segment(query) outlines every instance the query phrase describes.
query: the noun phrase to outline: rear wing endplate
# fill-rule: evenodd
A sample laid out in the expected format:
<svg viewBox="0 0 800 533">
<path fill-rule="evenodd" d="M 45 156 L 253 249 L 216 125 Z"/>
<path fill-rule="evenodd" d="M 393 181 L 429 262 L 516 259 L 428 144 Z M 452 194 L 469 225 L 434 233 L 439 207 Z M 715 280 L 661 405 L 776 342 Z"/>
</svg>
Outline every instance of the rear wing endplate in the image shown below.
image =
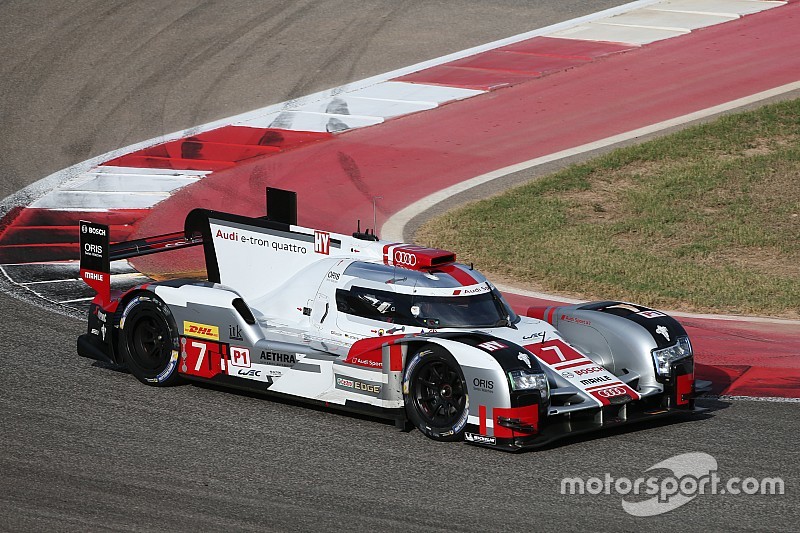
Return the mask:
<svg viewBox="0 0 800 533">
<path fill-rule="evenodd" d="M 202 244 L 203 238 L 197 233 L 188 234 L 184 232 L 178 232 L 111 244 L 110 243 L 109 226 L 80 220 L 80 278 L 90 287 L 96 291 L 101 304 L 109 303 L 110 299 L 110 265 L 111 261 L 121 260 L 170 250 L 174 250 Z"/>
<path fill-rule="evenodd" d="M 96 291 L 101 304 L 110 303 L 110 263 L 113 261 L 205 244 L 203 236 L 209 232 L 208 216 L 215 215 L 231 217 L 236 216 L 202 209 L 195 209 L 187 215 L 184 231 L 171 233 L 111 244 L 108 226 L 87 221 L 79 221 L 80 242 L 80 278 L 90 287 Z M 267 187 L 267 216 L 262 218 L 272 223 L 289 226 L 297 224 L 297 203 L 296 192 Z M 206 235 L 206 267 L 210 273 L 210 278 L 218 280 L 219 276 L 210 236 Z"/>
</svg>

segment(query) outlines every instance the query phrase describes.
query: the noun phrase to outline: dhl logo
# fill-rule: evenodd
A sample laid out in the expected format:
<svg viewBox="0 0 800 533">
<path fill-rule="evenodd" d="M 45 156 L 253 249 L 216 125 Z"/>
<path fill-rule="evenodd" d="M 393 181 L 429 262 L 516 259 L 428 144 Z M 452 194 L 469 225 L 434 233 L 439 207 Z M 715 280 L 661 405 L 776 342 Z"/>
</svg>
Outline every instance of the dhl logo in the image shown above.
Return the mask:
<svg viewBox="0 0 800 533">
<path fill-rule="evenodd" d="M 214 326 L 186 321 L 184 321 L 184 335 L 211 340 L 219 340 L 219 330 L 217 326 Z"/>
</svg>

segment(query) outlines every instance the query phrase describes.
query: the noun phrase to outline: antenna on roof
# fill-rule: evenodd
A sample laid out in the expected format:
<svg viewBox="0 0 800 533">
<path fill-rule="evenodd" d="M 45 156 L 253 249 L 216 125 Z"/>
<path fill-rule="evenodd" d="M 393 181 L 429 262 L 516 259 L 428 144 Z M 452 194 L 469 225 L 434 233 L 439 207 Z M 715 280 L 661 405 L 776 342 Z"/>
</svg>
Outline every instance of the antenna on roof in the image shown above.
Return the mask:
<svg viewBox="0 0 800 533">
<path fill-rule="evenodd" d="M 372 232 L 373 236 L 376 236 L 376 241 L 377 239 L 376 233 L 377 225 L 377 214 L 376 216 L 377 209 L 376 204 L 377 200 L 384 198 L 381 196 L 373 196 L 372 201 L 373 199 L 373 227 Z"/>
<path fill-rule="evenodd" d="M 353 237 L 359 239 L 369 241 L 376 241 L 379 239 L 374 235 L 374 231 L 371 235 L 368 228 L 362 234 L 360 226 L 360 219 L 358 219 L 357 224 L 357 231 L 352 234 Z"/>
</svg>

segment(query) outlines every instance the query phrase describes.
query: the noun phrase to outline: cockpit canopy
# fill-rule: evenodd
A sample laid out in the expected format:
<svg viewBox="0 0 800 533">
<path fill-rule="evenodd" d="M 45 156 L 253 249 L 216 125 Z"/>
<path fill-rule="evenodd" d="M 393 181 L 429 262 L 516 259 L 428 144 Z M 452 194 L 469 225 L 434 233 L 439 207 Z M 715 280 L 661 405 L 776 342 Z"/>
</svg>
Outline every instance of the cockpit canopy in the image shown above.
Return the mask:
<svg viewBox="0 0 800 533">
<path fill-rule="evenodd" d="M 344 271 L 344 275 L 356 278 L 344 288 L 337 289 L 336 294 L 337 309 L 343 313 L 381 322 L 435 329 L 442 328 L 483 328 L 505 326 L 518 322 L 518 318 L 496 289 L 479 273 L 457 263 L 424 270 L 411 270 L 395 266 L 361 262 L 354 262 Z"/>
</svg>

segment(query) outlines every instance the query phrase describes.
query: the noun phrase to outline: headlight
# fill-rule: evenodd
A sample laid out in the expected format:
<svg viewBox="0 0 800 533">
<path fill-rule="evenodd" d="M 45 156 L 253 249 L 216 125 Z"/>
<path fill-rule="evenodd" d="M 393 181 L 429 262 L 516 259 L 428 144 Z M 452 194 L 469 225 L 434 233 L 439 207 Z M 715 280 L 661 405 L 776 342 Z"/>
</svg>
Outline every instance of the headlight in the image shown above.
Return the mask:
<svg viewBox="0 0 800 533">
<path fill-rule="evenodd" d="M 523 370 L 513 370 L 509 374 L 512 390 L 526 390 L 539 389 L 542 399 L 549 399 L 549 386 L 547 378 L 543 373 L 536 373 Z"/>
<path fill-rule="evenodd" d="M 692 356 L 692 350 L 689 338 L 684 336 L 678 338 L 675 345 L 663 349 L 655 350 L 652 352 L 656 370 L 660 376 L 665 376 L 669 375 L 670 369 L 672 362 L 682 359 L 686 357 Z"/>
</svg>

